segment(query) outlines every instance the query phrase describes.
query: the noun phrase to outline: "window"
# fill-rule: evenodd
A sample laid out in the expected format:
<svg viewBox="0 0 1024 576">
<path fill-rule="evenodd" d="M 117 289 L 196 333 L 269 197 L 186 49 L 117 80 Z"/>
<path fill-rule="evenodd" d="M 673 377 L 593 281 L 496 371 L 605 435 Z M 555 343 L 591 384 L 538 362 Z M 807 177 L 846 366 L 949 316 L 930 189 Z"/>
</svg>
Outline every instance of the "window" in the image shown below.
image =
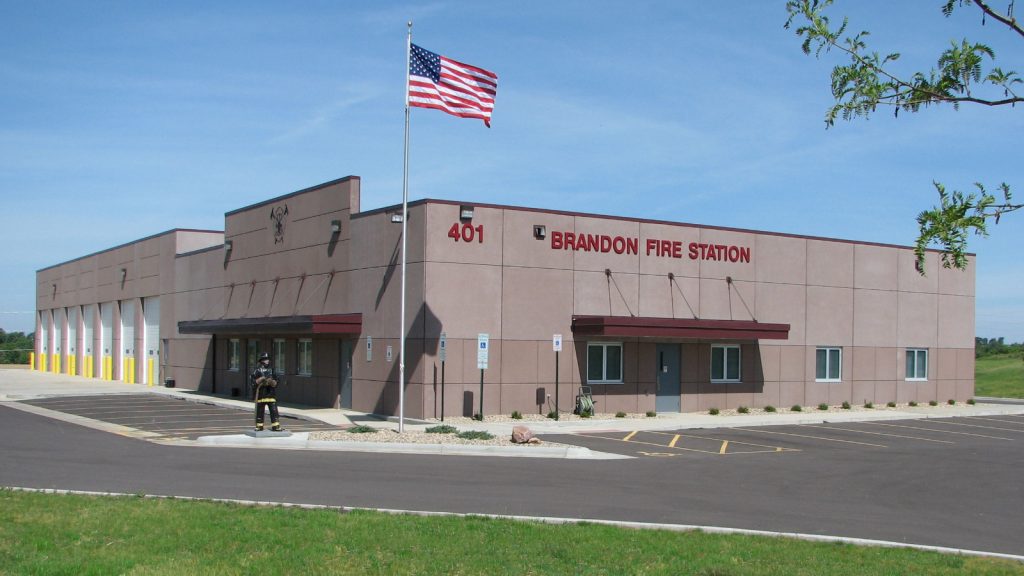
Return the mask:
<svg viewBox="0 0 1024 576">
<path fill-rule="evenodd" d="M 228 369 L 231 371 L 239 371 L 241 358 L 240 343 L 239 339 L 230 339 L 228 343 Z"/>
<path fill-rule="evenodd" d="M 276 371 L 281 373 L 285 373 L 285 339 L 273 339 L 273 364 Z"/>
<path fill-rule="evenodd" d="M 842 367 L 841 369 L 842 357 L 842 348 L 820 347 L 816 351 L 816 381 L 825 382 L 837 382 L 841 381 Z"/>
<path fill-rule="evenodd" d="M 299 339 L 297 347 L 297 369 L 296 371 L 298 375 L 312 375 L 312 343 L 311 339 Z"/>
<path fill-rule="evenodd" d="M 247 342 L 247 369 L 250 373 L 255 370 L 258 362 L 258 340 L 250 339 Z"/>
<path fill-rule="evenodd" d="M 906 362 L 906 380 L 918 380 L 922 381 L 927 380 L 928 374 L 928 349 L 907 349 Z"/>
<path fill-rule="evenodd" d="M 622 383 L 622 343 L 589 343 L 587 355 L 587 383 Z"/>
<path fill-rule="evenodd" d="M 713 345 L 711 352 L 711 378 L 712 382 L 740 382 L 740 346 L 736 345 Z"/>
</svg>

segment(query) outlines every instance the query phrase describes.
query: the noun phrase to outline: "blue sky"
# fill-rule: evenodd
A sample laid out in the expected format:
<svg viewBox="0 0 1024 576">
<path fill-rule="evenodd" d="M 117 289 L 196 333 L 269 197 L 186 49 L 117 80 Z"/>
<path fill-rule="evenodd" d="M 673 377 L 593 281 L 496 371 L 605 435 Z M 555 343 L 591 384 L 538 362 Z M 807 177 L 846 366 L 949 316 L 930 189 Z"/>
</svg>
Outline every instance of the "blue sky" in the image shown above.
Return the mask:
<svg viewBox="0 0 1024 576">
<path fill-rule="evenodd" d="M 979 180 L 992 186 L 1006 180 L 1024 197 L 1024 163 L 1020 149 L 1024 109 L 935 108 L 894 118 L 889 112 L 824 129 L 830 71 L 839 56 L 804 57 L 796 34 L 784 28 L 785 2 L 334 2 L 23 2 L 0 0 L 0 190 L 4 215 L 0 326 L 7 331 L 33 331 L 35 270 L 173 228 L 223 229 L 223 212 L 346 175 L 362 176 L 364 210 L 401 202 L 405 23 L 414 20 L 414 42 L 430 50 L 497 72 L 500 80 L 492 127 L 425 109 L 412 110 L 410 195 L 650 218 L 907 245 L 916 238 L 915 214 L 936 202 L 933 179 L 963 191 Z M 1024 41 L 967 7 L 944 19 L 940 1 L 846 1 L 833 8 L 833 17 L 850 16 L 852 29 L 869 29 L 875 50 L 902 52 L 902 70 L 928 69 L 951 39 L 983 40 L 995 49 L 999 66 L 1024 73 Z M 977 335 L 1024 341 L 1024 270 L 1019 263 L 1024 214 L 1014 214 L 970 245 L 977 255 Z"/>
</svg>

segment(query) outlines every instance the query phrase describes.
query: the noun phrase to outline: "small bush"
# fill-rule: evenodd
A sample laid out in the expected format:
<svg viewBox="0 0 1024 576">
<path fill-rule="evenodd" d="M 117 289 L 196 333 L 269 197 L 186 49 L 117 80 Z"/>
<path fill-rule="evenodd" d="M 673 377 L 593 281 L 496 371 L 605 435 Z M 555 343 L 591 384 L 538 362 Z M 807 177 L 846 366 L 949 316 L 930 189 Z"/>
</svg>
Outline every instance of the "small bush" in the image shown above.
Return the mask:
<svg viewBox="0 0 1024 576">
<path fill-rule="evenodd" d="M 895 408 L 896 406 L 896 402 L 892 401 L 890 401 L 887 403 L 887 407 L 891 408 Z"/>
<path fill-rule="evenodd" d="M 518 411 L 513 411 L 511 414 L 511 418 L 517 420 L 523 419 L 522 418 L 522 414 Z"/>
<path fill-rule="evenodd" d="M 739 406 L 737 410 L 738 413 L 743 414 L 748 414 L 749 412 L 749 408 L 745 406 Z"/>
<path fill-rule="evenodd" d="M 824 403 L 820 403 L 818 406 L 818 410 L 825 411 L 829 409 L 829 408 L 828 404 Z"/>
<path fill-rule="evenodd" d="M 457 437 L 461 439 L 474 440 L 490 440 L 494 438 L 493 435 L 485 431 L 465 431 L 458 434 Z"/>
<path fill-rule="evenodd" d="M 976 403 L 975 399 L 971 398 L 966 401 L 967 404 L 972 406 L 976 404 Z"/>
<path fill-rule="evenodd" d="M 579 413 L 580 417 L 585 419 L 590 418 L 593 416 L 593 412 L 590 410 L 586 410 Z"/>
<path fill-rule="evenodd" d="M 950 405 L 955 405 L 956 403 L 957 402 L 953 399 L 950 399 L 946 402 Z"/>
<path fill-rule="evenodd" d="M 764 411 L 767 412 L 772 413 L 776 412 L 776 408 L 772 405 L 768 405 L 764 407 Z"/>
<path fill-rule="evenodd" d="M 484 417 L 483 414 L 477 413 L 475 413 L 472 418 L 474 420 L 479 421 L 483 421 Z"/>
<path fill-rule="evenodd" d="M 709 414 L 712 415 L 718 415 L 720 412 L 718 408 L 714 407 L 713 407 L 709 409 Z"/>
<path fill-rule="evenodd" d="M 431 427 L 425 429 L 425 433 L 442 434 L 451 434 L 459 432 L 454 426 L 446 425 L 439 425 Z"/>
<path fill-rule="evenodd" d="M 796 412 L 801 412 L 802 410 L 802 406 L 800 405 L 793 405 L 790 409 L 791 411 Z"/>
<path fill-rule="evenodd" d="M 841 406 L 842 408 L 847 410 L 851 409 L 851 405 L 848 401 L 844 401 Z"/>
<path fill-rule="evenodd" d="M 550 419 L 556 420 L 558 419 L 558 415 L 556 411 L 552 410 L 547 414 L 547 418 Z"/>
<path fill-rule="evenodd" d="M 932 406 L 936 406 L 938 405 L 937 401 L 933 400 L 931 400 L 930 402 L 929 400 L 929 405 Z"/>
<path fill-rule="evenodd" d="M 915 401 L 911 401 L 907 404 L 911 407 L 917 407 L 918 405 L 919 404 Z"/>
<path fill-rule="evenodd" d="M 357 425 L 347 429 L 347 432 L 356 434 L 367 433 L 373 433 L 378 431 L 376 429 L 369 426 L 363 425 Z"/>
<path fill-rule="evenodd" d="M 868 409 L 873 409 L 874 407 L 872 402 L 865 402 L 863 406 Z"/>
<path fill-rule="evenodd" d="M 654 418 L 652 417 L 657 417 L 657 412 L 652 410 L 653 411 L 648 411 L 646 412 L 646 416 L 649 417 Z"/>
<path fill-rule="evenodd" d="M 615 417 L 618 418 L 624 418 L 628 415 L 624 412 L 620 411 L 616 413 Z"/>
</svg>

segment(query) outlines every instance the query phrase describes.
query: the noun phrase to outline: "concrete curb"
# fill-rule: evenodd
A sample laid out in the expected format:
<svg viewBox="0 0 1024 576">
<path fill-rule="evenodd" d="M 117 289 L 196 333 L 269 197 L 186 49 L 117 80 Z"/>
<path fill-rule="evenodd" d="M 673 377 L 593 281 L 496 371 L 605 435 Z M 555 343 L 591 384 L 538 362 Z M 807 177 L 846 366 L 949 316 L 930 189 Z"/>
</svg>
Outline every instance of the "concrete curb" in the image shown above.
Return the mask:
<svg viewBox="0 0 1024 576">
<path fill-rule="evenodd" d="M 489 456 L 533 458 L 546 458 L 596 460 L 629 459 L 634 458 L 630 456 L 593 451 L 587 448 L 574 446 L 502 446 L 447 444 L 432 444 L 346 441 L 310 440 L 307 433 L 295 433 L 291 437 L 273 438 L 255 438 L 242 435 L 203 436 L 194 441 L 174 441 L 173 444 L 182 444 L 186 442 L 193 445 L 241 448 L 265 448 L 278 449 L 411 454 L 438 455 Z"/>
</svg>

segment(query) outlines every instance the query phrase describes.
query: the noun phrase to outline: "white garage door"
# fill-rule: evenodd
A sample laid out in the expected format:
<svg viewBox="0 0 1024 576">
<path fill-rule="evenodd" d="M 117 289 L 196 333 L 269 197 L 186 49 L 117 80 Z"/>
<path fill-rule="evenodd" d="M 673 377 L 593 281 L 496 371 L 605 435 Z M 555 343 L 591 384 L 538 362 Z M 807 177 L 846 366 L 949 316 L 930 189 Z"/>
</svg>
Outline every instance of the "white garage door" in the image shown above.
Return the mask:
<svg viewBox="0 0 1024 576">
<path fill-rule="evenodd" d="M 159 354 L 160 332 L 159 320 L 160 316 L 160 301 L 158 296 L 143 299 L 144 319 L 145 323 L 144 338 L 146 381 L 147 385 L 157 385 L 160 380 L 160 358 Z"/>
</svg>

